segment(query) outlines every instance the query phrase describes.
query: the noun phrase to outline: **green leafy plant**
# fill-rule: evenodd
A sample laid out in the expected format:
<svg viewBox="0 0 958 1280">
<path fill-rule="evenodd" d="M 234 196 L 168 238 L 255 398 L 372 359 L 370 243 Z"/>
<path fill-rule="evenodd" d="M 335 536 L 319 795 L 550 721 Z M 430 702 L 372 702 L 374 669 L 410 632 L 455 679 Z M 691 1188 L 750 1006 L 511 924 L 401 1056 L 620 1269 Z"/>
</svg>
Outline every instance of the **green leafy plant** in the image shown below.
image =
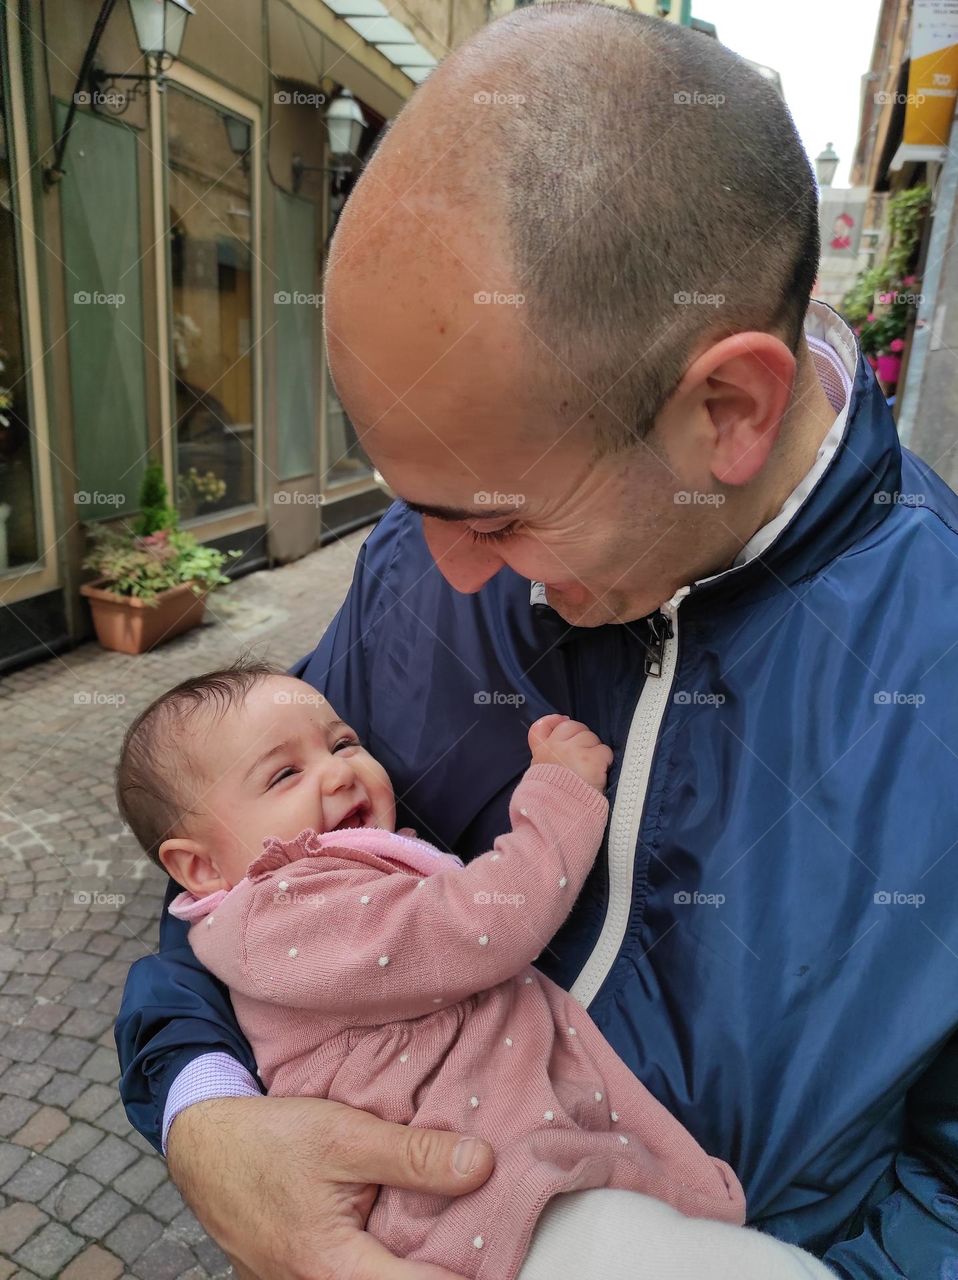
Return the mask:
<svg viewBox="0 0 958 1280">
<path fill-rule="evenodd" d="M 90 527 L 91 548 L 82 566 L 94 571 L 107 589 L 119 595 L 135 597 L 145 601 L 153 601 L 160 592 L 189 583 L 197 594 L 210 591 L 230 581 L 222 570 L 227 561 L 241 555 L 239 551 L 223 552 L 201 545 L 192 533 L 177 529 L 163 529 L 144 537 L 103 525 Z"/>
<path fill-rule="evenodd" d="M 164 529 L 176 528 L 178 524 L 178 515 L 174 507 L 170 504 L 168 489 L 164 477 L 162 465 L 157 462 L 152 462 L 147 465 L 141 483 L 139 499 L 140 505 L 140 515 L 135 525 L 135 534 L 146 537 Z"/>
<path fill-rule="evenodd" d="M 161 465 L 153 463 L 146 468 L 140 490 L 140 514 L 132 527 L 117 528 L 102 524 L 87 525 L 91 545 L 82 567 L 94 571 L 107 589 L 117 594 L 152 602 L 160 592 L 189 583 L 197 594 L 210 591 L 230 581 L 223 571 L 224 564 L 242 554 L 237 549 L 225 553 L 201 544 L 192 532 L 180 529 L 178 512 L 170 503 Z"/>
<path fill-rule="evenodd" d="M 867 355 L 897 354 L 903 349 L 905 336 L 918 306 L 917 277 L 909 273 L 915 258 L 924 221 L 930 204 L 931 192 L 925 184 L 895 194 L 888 202 L 889 249 L 882 263 L 860 274 L 854 286 L 844 297 L 840 310 L 858 335 L 863 352 Z"/>
</svg>

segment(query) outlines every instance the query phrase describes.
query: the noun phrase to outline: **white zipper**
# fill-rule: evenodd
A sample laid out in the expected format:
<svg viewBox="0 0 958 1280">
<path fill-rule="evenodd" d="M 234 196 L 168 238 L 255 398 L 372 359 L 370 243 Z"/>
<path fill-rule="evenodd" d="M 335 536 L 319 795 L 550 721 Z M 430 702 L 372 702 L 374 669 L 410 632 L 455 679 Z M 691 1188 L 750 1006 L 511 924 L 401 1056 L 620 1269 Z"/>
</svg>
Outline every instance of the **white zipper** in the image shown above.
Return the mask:
<svg viewBox="0 0 958 1280">
<path fill-rule="evenodd" d="M 678 607 L 691 588 L 685 586 L 661 610 L 671 623 L 672 637 L 665 640 L 660 675 L 647 675 L 631 724 L 619 777 L 608 838 L 608 900 L 605 920 L 596 945 L 570 991 L 587 1008 L 599 991 L 619 954 L 632 908 L 633 879 L 636 850 L 659 732 L 669 703 L 678 655 Z"/>
</svg>

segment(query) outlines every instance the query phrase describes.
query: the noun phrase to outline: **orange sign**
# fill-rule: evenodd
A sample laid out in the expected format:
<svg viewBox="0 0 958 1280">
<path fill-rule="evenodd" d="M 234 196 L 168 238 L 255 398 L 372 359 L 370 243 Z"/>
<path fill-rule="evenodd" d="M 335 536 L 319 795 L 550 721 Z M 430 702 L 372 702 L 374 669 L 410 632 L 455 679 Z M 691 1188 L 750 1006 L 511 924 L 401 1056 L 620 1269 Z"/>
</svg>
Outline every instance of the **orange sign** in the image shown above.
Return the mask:
<svg viewBox="0 0 958 1280">
<path fill-rule="evenodd" d="M 958 93 L 958 0 L 914 0 L 909 79 L 903 142 L 910 145 L 947 146 Z"/>
</svg>

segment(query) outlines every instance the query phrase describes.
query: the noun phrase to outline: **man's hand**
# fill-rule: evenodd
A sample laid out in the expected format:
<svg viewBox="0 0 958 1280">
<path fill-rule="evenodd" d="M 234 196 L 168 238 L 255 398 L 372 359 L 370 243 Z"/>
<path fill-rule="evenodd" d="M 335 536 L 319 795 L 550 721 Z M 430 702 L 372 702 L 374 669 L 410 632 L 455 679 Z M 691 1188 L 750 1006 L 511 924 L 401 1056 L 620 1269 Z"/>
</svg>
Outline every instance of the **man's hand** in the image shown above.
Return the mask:
<svg viewBox="0 0 958 1280">
<path fill-rule="evenodd" d="M 550 714 L 536 721 L 529 730 L 529 742 L 533 764 L 558 764 L 570 769 L 601 792 L 605 789 L 608 770 L 613 760 L 613 753 L 587 726 L 564 715 Z"/>
<path fill-rule="evenodd" d="M 453 1196 L 472 1191 L 486 1181 L 495 1163 L 491 1148 L 483 1142 L 449 1133 L 396 1125 L 338 1103 L 309 1098 L 224 1098 L 195 1104 L 178 1114 L 171 1128 L 167 1147 L 170 1173 L 191 1209 L 248 1280 L 445 1280 L 454 1280 L 453 1274 L 439 1267 L 397 1260 L 363 1228 L 380 1184 Z"/>
</svg>

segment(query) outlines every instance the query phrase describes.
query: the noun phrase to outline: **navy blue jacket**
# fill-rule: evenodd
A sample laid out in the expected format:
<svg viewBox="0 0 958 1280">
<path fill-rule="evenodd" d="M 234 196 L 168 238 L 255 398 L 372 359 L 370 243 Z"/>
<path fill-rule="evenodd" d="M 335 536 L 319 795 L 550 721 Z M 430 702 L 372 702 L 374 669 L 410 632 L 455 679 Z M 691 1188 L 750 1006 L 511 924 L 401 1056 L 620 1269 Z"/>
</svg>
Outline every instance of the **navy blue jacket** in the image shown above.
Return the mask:
<svg viewBox="0 0 958 1280">
<path fill-rule="evenodd" d="M 759 557 L 698 585 L 654 623 L 570 629 L 547 606 L 530 604 L 530 584 L 505 568 L 476 595 L 457 595 L 430 562 L 419 518 L 397 503 L 372 533 L 359 556 L 351 592 L 320 645 L 293 670 L 330 697 L 394 780 L 403 822 L 466 858 L 487 848 L 507 825 L 507 799 L 528 762 L 527 725 L 555 709 L 583 720 L 615 749 L 608 837 L 572 916 L 540 958 L 540 968 L 579 996 L 624 1062 L 708 1149 L 734 1166 L 747 1192 L 751 1223 L 823 1256 L 839 1277 L 947 1280 L 958 1246 L 958 499 L 925 465 L 900 447 L 889 411 L 867 365 L 859 358 L 844 438 L 823 478 L 778 537 Z M 168 1086 L 183 1065 L 199 1053 L 221 1048 L 253 1066 L 223 990 L 192 958 L 182 925 L 164 917 L 160 953 L 133 966 L 118 1026 L 124 1097 L 131 1120 L 155 1145 Z"/>
</svg>

